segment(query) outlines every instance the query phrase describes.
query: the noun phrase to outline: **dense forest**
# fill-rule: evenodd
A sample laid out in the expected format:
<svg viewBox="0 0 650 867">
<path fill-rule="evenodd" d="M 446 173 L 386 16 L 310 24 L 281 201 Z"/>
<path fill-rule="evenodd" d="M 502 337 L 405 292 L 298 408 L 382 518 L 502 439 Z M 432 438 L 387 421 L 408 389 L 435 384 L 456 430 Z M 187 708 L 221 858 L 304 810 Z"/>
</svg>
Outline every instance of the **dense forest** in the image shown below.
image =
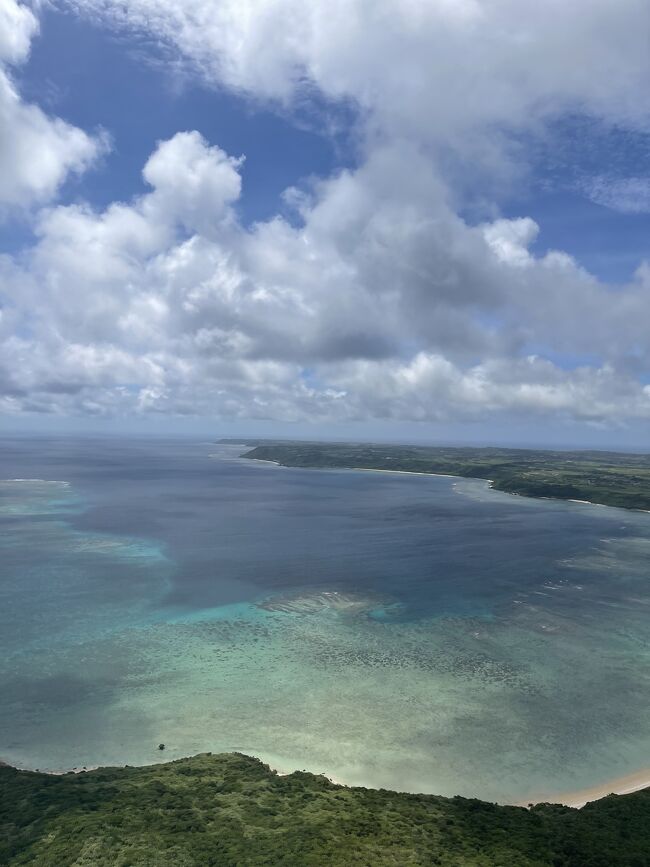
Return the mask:
<svg viewBox="0 0 650 867">
<path fill-rule="evenodd" d="M 544 803 L 531 808 L 499 806 L 482 801 L 337 786 L 324 777 L 301 772 L 280 776 L 253 757 L 235 754 L 205 754 L 164 764 L 135 768 L 104 768 L 81 773 L 52 775 L 0 766 L 0 864 L 57 867 L 242 867 L 246 865 L 284 865 L 288 867 L 327 865 L 380 867 L 384 865 L 440 865 L 446 867 L 636 867 L 650 866 L 650 790 L 595 801 L 580 810 Z"/>
</svg>

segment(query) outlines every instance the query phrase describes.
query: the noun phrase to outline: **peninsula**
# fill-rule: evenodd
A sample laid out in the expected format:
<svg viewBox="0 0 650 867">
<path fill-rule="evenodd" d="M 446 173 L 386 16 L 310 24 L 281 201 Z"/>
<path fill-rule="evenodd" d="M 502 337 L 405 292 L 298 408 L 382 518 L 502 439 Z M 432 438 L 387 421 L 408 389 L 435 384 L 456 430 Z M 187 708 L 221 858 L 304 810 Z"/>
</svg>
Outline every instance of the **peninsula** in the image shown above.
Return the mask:
<svg viewBox="0 0 650 867">
<path fill-rule="evenodd" d="M 650 510 L 650 454 L 641 454 L 600 451 L 555 451 L 484 447 L 433 447 L 429 446 L 245 440 L 220 440 L 250 446 L 242 457 L 275 462 L 285 467 L 342 468 L 448 475 L 489 480 L 495 490 L 523 496 L 585 501 L 592 503 L 635 510 Z"/>
</svg>

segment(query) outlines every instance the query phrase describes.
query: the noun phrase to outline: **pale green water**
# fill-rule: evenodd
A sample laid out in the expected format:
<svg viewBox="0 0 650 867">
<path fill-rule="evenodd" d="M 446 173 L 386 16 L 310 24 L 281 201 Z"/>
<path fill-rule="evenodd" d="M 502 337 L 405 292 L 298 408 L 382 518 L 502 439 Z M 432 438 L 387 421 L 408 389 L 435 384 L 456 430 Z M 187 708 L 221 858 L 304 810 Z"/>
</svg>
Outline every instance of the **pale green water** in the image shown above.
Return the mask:
<svg viewBox="0 0 650 867">
<path fill-rule="evenodd" d="M 2 654 L 0 680 L 5 707 L 0 722 L 0 756 L 36 768 L 151 762 L 208 750 L 239 750 L 255 754 L 285 769 L 307 768 L 350 783 L 515 801 L 589 786 L 650 764 L 648 570 L 650 515 L 497 495 L 480 482 L 363 473 L 284 470 L 232 461 L 233 450 L 209 459 L 213 446 L 189 444 L 128 445 L 69 454 L 59 446 L 14 445 L 4 475 L 64 478 L 70 485 L 17 482 L 0 485 Z M 280 598 L 268 611 L 255 603 Z"/>
</svg>

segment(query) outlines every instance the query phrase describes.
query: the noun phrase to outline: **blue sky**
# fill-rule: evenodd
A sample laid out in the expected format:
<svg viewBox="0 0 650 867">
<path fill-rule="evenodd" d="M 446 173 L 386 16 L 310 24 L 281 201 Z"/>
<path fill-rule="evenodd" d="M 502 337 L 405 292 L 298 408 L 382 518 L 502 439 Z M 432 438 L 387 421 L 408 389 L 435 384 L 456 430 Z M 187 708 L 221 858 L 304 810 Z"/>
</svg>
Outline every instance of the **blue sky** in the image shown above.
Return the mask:
<svg viewBox="0 0 650 867">
<path fill-rule="evenodd" d="M 325 176 L 354 161 L 354 147 L 346 139 L 346 128 L 334 137 L 319 127 L 317 120 L 299 112 L 280 112 L 237 96 L 202 81 L 166 63 L 163 51 L 141 38 L 112 32 L 66 10 L 44 9 L 40 16 L 40 34 L 34 41 L 29 59 L 17 76 L 23 95 L 48 111 L 85 130 L 103 129 L 111 136 L 112 149 L 96 166 L 81 177 L 71 178 L 60 192 L 59 201 L 70 202 L 82 197 L 100 209 L 117 200 L 127 200 L 145 191 L 141 170 L 156 143 L 182 130 L 198 130 L 209 142 L 218 144 L 232 155 L 246 155 L 244 190 L 237 206 L 244 223 L 267 219 L 283 208 L 281 196 L 285 189 L 312 175 Z M 10 239 L 5 227 L 3 242 L 10 248 L 20 242 L 18 237 Z"/>
<path fill-rule="evenodd" d="M 322 124 L 318 106 L 311 112 L 265 106 L 241 95 L 235 95 L 166 63 L 160 47 L 132 34 L 117 34 L 69 11 L 50 8 L 41 13 L 41 34 L 34 42 L 28 63 L 20 70 L 19 82 L 24 96 L 86 131 L 104 127 L 113 139 L 113 148 L 96 169 L 69 183 L 61 196 L 62 201 L 83 197 L 99 208 L 117 199 L 127 200 L 145 190 L 140 170 L 156 142 L 170 137 L 179 130 L 197 130 L 230 154 L 246 154 L 243 191 L 237 206 L 245 223 L 266 219 L 283 210 L 282 192 L 311 176 L 324 177 L 344 167 L 354 166 L 357 159 L 355 137 L 349 133 L 355 122 L 353 105 L 339 111 L 341 127 L 335 136 Z M 646 134 L 596 130 L 581 117 L 568 117 L 558 124 L 551 141 L 547 143 L 531 166 L 531 177 L 500 202 L 501 213 L 506 217 L 532 216 L 543 230 L 533 248 L 541 255 L 549 249 L 565 249 L 603 280 L 614 282 L 628 280 L 649 249 L 650 211 L 628 214 L 595 203 L 575 187 L 581 177 L 615 169 L 616 174 L 625 177 L 650 170 L 650 140 Z"/>
<path fill-rule="evenodd" d="M 597 0 L 580 0 L 581 13 L 557 4 L 555 23 L 509 0 L 497 10 L 482 0 L 404 4 L 382 0 L 371 10 L 359 0 L 333 8 L 281 0 L 250 8 L 247 2 L 191 0 L 181 8 L 165 0 L 72 0 L 41 9 L 10 0 L 0 31 L 6 133 L 0 137 L 0 253 L 0 377 L 2 420 L 7 429 L 203 432 L 421 440 L 643 446 L 650 415 L 648 321 L 650 317 L 650 116 L 644 3 L 626 0 L 615 11 Z"/>
</svg>

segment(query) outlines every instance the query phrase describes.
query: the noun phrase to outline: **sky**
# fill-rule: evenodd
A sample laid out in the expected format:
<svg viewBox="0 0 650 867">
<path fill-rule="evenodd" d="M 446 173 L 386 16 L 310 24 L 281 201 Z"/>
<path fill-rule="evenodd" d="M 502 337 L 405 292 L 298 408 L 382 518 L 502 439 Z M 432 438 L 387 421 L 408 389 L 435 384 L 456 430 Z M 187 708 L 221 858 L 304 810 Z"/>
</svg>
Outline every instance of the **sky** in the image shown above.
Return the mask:
<svg viewBox="0 0 650 867">
<path fill-rule="evenodd" d="M 0 430 L 67 434 L 80 432 L 360 439 L 563 446 L 645 448 L 650 420 L 650 6 L 646 0 L 546 0 L 222 0 L 58 0 L 28 3 L 0 0 Z"/>
</svg>

